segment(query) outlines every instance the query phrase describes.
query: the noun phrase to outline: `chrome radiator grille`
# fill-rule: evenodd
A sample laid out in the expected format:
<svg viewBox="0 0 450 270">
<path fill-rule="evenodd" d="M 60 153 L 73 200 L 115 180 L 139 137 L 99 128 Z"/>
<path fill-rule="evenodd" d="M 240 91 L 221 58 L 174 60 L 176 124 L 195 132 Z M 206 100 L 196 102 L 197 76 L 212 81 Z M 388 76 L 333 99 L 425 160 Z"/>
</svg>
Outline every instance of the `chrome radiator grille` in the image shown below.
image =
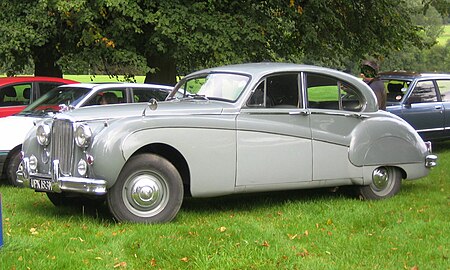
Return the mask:
<svg viewBox="0 0 450 270">
<path fill-rule="evenodd" d="M 63 175 L 71 175 L 72 162 L 73 158 L 72 158 L 74 146 L 74 134 L 73 123 L 67 120 L 57 120 L 55 119 L 53 123 L 51 134 L 51 160 L 59 160 L 60 170 Z"/>
</svg>

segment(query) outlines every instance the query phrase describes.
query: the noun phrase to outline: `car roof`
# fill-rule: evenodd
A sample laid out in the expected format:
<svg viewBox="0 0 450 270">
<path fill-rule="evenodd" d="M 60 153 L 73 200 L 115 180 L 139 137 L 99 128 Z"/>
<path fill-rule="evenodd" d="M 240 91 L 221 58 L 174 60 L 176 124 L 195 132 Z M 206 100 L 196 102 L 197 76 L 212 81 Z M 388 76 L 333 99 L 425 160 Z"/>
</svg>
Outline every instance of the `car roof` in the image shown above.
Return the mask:
<svg viewBox="0 0 450 270">
<path fill-rule="evenodd" d="M 212 68 L 199 71 L 192 73 L 192 75 L 201 73 L 216 72 L 233 72 L 246 74 L 250 75 L 254 75 L 268 73 L 272 73 L 275 71 L 283 72 L 284 71 L 302 71 L 314 69 L 315 70 L 321 69 L 330 71 L 331 69 L 316 66 L 300 64 L 288 63 L 264 62 L 257 63 L 251 63 L 230 65 Z"/>
<path fill-rule="evenodd" d="M 121 87 L 122 88 L 154 88 L 162 89 L 170 91 L 173 89 L 173 86 L 162 85 L 154 84 L 132 83 L 78 83 L 80 84 L 67 85 L 63 85 L 59 87 L 62 88 L 71 87 L 84 88 L 88 88 L 98 90 Z"/>
<path fill-rule="evenodd" d="M 0 85 L 5 85 L 13 83 L 30 82 L 58 82 L 70 84 L 71 83 L 79 83 L 77 82 L 72 80 L 61 78 L 55 77 L 35 76 L 17 76 L 13 77 L 4 77 L 0 78 Z"/>
<path fill-rule="evenodd" d="M 446 79 L 450 79 L 450 73 L 422 73 L 418 72 L 398 71 L 392 71 L 388 72 L 384 72 L 380 73 L 379 74 L 382 79 L 401 79 L 406 80 L 425 79 L 430 79 L 437 78 Z"/>
</svg>

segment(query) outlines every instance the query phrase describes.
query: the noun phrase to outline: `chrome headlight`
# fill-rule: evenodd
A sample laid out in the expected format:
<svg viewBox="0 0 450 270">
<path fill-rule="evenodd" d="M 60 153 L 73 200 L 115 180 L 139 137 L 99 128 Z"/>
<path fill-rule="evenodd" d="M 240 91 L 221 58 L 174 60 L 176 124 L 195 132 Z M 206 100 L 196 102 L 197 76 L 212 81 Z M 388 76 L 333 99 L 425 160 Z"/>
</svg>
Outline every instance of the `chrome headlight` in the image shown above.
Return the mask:
<svg viewBox="0 0 450 270">
<path fill-rule="evenodd" d="M 47 146 L 49 144 L 50 140 L 50 134 L 51 130 L 49 125 L 45 124 L 40 124 L 42 125 L 39 125 L 36 131 L 36 135 L 38 143 L 43 146 Z"/>
<path fill-rule="evenodd" d="M 82 124 L 78 126 L 75 132 L 75 141 L 78 147 L 84 148 L 88 147 L 91 141 L 92 136 L 92 132 L 88 125 L 84 124 Z"/>
</svg>

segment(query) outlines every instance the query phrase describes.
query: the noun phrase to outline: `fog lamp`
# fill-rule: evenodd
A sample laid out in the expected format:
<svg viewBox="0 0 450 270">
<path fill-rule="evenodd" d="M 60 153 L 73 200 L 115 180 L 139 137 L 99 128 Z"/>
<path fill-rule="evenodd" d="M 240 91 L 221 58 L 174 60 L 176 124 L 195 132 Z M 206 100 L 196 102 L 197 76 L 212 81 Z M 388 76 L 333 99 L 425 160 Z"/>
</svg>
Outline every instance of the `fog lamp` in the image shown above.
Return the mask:
<svg viewBox="0 0 450 270">
<path fill-rule="evenodd" d="M 78 161 L 78 165 L 77 167 L 79 175 L 84 176 L 86 175 L 87 171 L 87 163 L 84 159 L 80 159 L 79 163 Z"/>
<path fill-rule="evenodd" d="M 31 155 L 29 159 L 29 166 L 30 170 L 35 171 L 37 169 L 38 161 L 37 157 L 33 155 Z"/>
</svg>

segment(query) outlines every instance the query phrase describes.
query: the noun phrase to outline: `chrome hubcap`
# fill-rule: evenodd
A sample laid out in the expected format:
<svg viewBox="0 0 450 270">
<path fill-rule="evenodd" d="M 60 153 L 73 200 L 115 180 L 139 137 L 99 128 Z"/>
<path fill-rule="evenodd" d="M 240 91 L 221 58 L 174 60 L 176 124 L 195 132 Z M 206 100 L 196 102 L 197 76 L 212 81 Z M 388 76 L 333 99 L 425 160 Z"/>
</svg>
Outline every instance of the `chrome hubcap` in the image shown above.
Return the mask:
<svg viewBox="0 0 450 270">
<path fill-rule="evenodd" d="M 169 190 L 166 182 L 158 174 L 142 173 L 130 178 L 124 190 L 124 200 L 128 209 L 135 214 L 141 216 L 152 216 L 162 211 L 167 204 L 169 196 Z"/>
<path fill-rule="evenodd" d="M 387 169 L 383 167 L 379 168 L 378 168 L 373 171 L 372 180 L 373 178 L 373 186 L 378 190 L 382 190 L 386 188 L 388 186 L 389 182 L 389 173 Z"/>
</svg>

